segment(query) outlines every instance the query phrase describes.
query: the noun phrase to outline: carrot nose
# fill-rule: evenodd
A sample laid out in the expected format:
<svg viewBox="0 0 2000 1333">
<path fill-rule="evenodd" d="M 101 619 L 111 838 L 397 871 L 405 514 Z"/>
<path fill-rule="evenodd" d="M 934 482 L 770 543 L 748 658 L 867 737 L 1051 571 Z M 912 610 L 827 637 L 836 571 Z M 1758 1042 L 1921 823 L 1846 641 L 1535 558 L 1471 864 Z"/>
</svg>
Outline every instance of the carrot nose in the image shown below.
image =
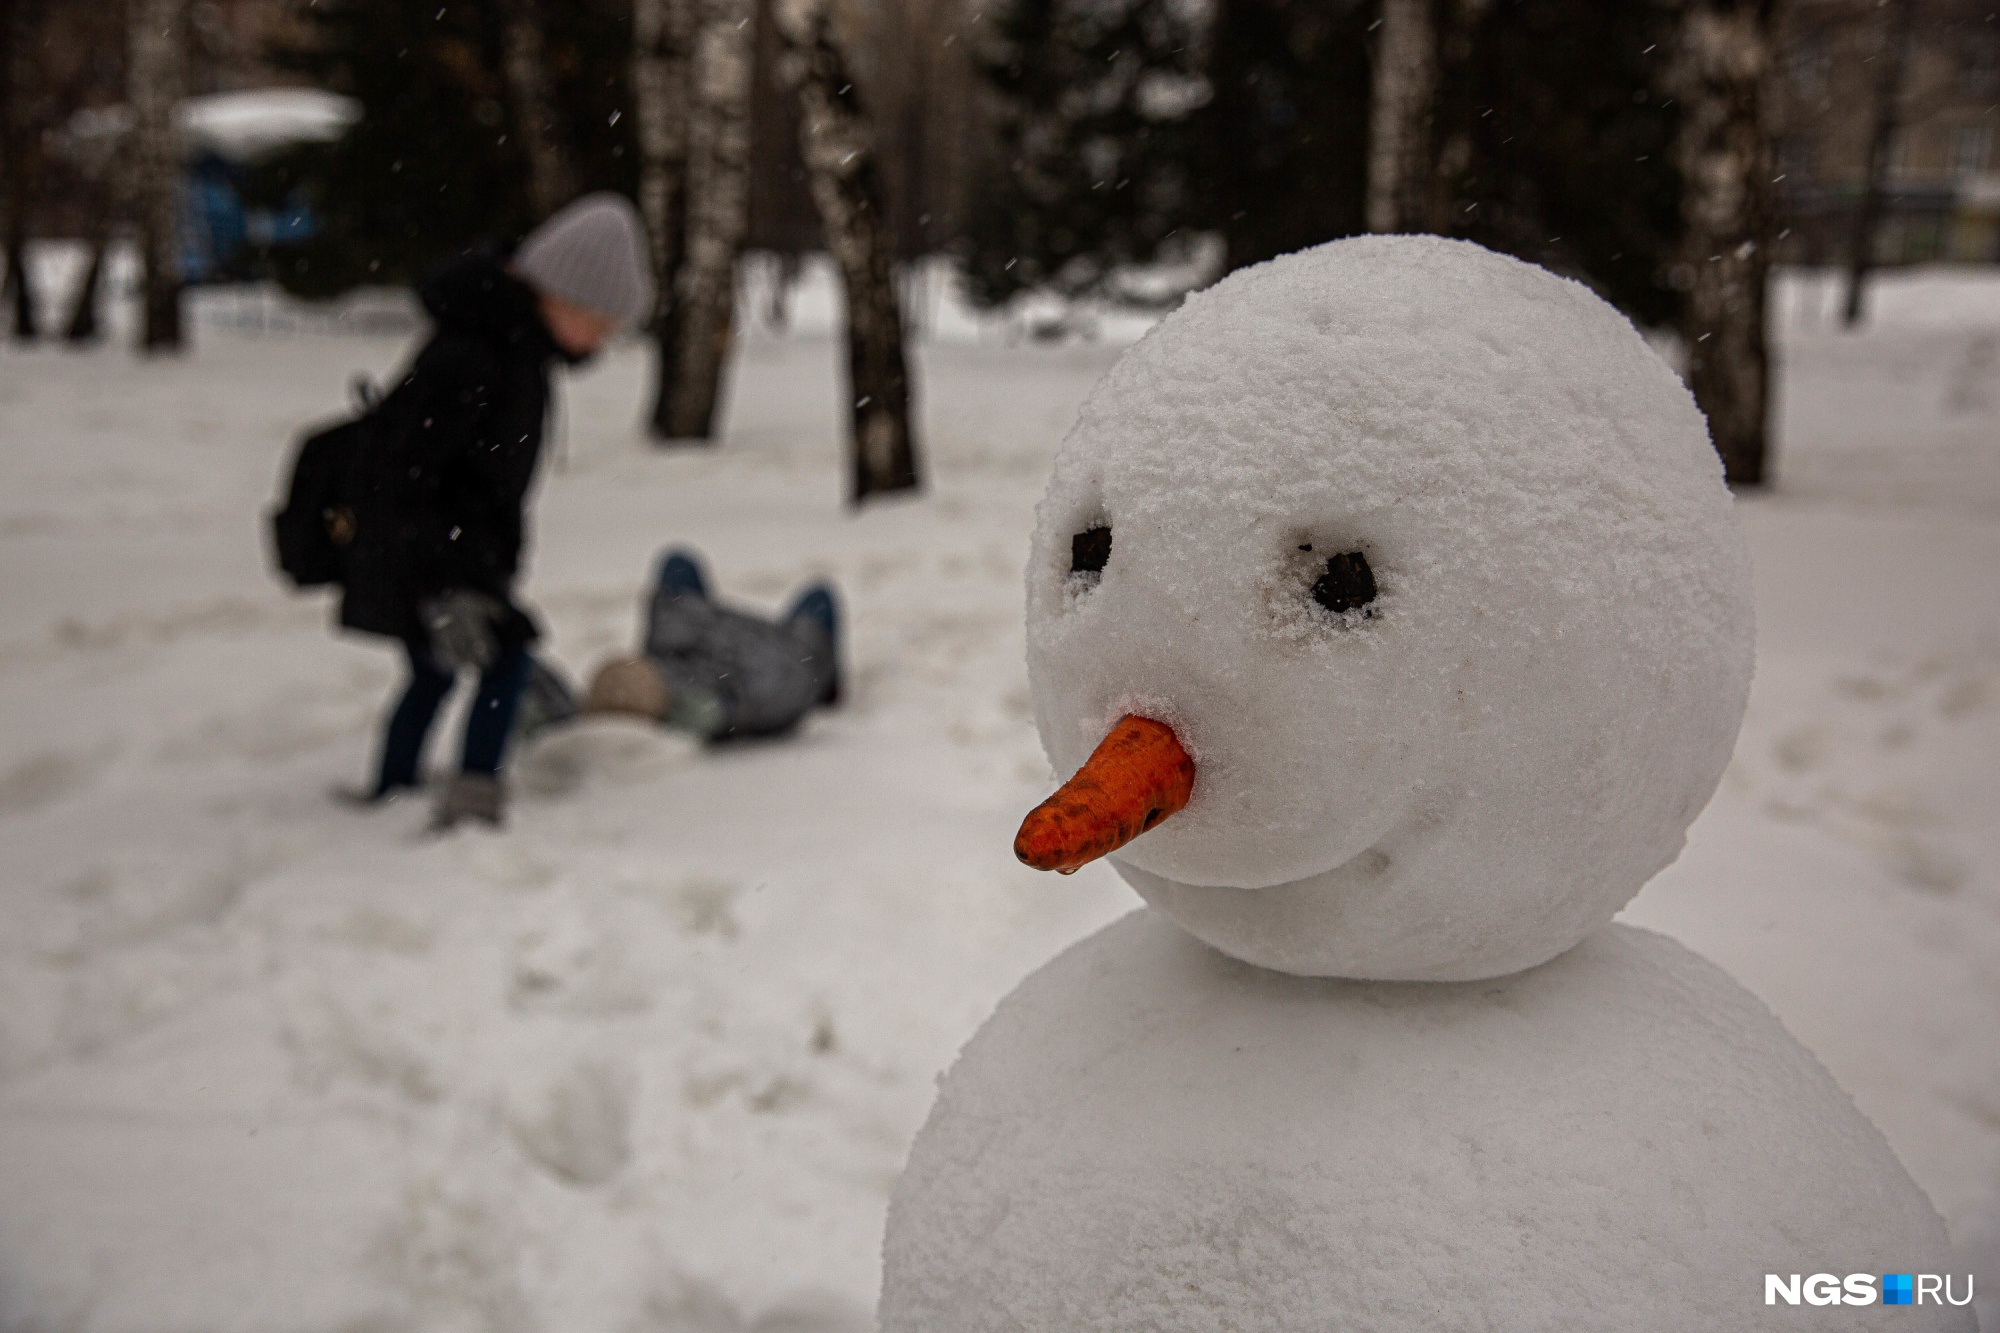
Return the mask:
<svg viewBox="0 0 2000 1333">
<path fill-rule="evenodd" d="M 1185 807 L 1192 794 L 1196 766 L 1168 725 L 1146 718 L 1128 714 L 1118 721 L 1074 776 L 1025 818 L 1014 844 L 1015 855 L 1028 866 L 1067 874 L 1121 847 Z"/>
</svg>

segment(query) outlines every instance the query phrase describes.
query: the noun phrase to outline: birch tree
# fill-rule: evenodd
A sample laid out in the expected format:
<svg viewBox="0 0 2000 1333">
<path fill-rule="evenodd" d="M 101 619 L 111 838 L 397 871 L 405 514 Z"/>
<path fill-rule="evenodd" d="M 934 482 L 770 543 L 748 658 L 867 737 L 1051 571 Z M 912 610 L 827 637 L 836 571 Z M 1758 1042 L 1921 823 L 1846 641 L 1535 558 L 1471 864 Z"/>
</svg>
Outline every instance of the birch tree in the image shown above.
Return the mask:
<svg viewBox="0 0 2000 1333">
<path fill-rule="evenodd" d="M 538 218 L 546 218 L 576 195 L 575 177 L 562 147 L 545 46 L 535 0 L 501 0 L 504 75 L 516 112 L 516 130 L 528 161 L 530 201 Z"/>
<path fill-rule="evenodd" d="M 774 10 L 784 47 L 783 70 L 800 100 L 802 152 L 827 242 L 841 270 L 846 298 L 850 417 L 850 500 L 857 505 L 870 495 L 917 489 L 920 484 L 916 442 L 910 426 L 910 389 L 874 131 L 832 30 L 827 0 L 777 0 Z"/>
<path fill-rule="evenodd" d="M 1878 235 L 1888 191 L 1892 152 L 1901 123 L 1901 104 L 1910 39 L 1913 5 L 1911 0 L 1886 0 L 1882 48 L 1876 58 L 1877 82 L 1863 191 L 1856 209 L 1851 240 L 1843 314 L 1843 327 L 1853 328 L 1861 322 L 1868 276 L 1874 265 Z"/>
<path fill-rule="evenodd" d="M 185 0 L 131 0 L 128 23 L 128 101 L 135 113 L 129 162 L 133 177 L 129 191 L 138 224 L 143 275 L 143 314 L 141 344 L 146 351 L 177 351 L 183 344 L 178 218 L 180 164 L 172 116 L 183 91 L 185 68 Z"/>
<path fill-rule="evenodd" d="M 650 324 L 656 345 L 655 386 L 648 426 L 655 438 L 672 438 L 672 390 L 677 359 L 674 336 L 678 324 L 670 317 L 683 248 L 688 107 L 690 0 L 634 0 L 634 59 L 632 75 L 639 160 L 638 203 L 647 231 L 659 301 Z"/>
<path fill-rule="evenodd" d="M 1433 201 L 1437 193 L 1432 138 L 1438 71 L 1438 50 L 1431 0 L 1384 0 L 1373 69 L 1365 214 L 1369 231 L 1379 233 L 1438 230 Z"/>
<path fill-rule="evenodd" d="M 683 248 L 667 315 L 673 358 L 662 370 L 668 379 L 664 417 L 668 439 L 711 440 L 732 331 L 736 261 L 747 223 L 750 140 L 749 100 L 753 69 L 753 0 L 696 0 L 690 67 Z"/>
<path fill-rule="evenodd" d="M 1771 0 L 1687 0 L 1672 77 L 1681 109 L 1678 156 L 1684 184 L 1682 211 L 1686 229 L 1681 267 L 1686 292 L 1681 330 L 1688 349 L 1687 379 L 1733 486 L 1757 486 L 1765 481 L 1769 406 L 1769 361 L 1766 342 L 1767 243 L 1772 211 L 1770 153 L 1761 88 L 1770 65 Z"/>
</svg>

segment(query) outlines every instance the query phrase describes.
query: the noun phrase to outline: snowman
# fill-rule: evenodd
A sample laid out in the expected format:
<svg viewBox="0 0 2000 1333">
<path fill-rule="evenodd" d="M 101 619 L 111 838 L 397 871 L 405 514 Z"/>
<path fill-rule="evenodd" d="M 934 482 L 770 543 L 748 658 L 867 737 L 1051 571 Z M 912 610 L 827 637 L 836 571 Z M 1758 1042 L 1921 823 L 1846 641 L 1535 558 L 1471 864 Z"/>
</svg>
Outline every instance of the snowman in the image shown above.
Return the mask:
<svg viewBox="0 0 2000 1333">
<path fill-rule="evenodd" d="M 880 1316 L 884 1333 L 1115 1330 L 1708 1330 L 1798 1326 L 1968 1330 L 1970 1308 L 1882 1305 L 1882 1275 L 1947 1272 L 1945 1228 L 1878 1132 L 1758 1000 L 1685 947 L 1610 919 L 1680 848 L 1730 756 L 1753 669 L 1748 559 L 1702 418 L 1682 385 L 1622 316 L 1578 284 L 1466 243 L 1415 236 L 1341 241 L 1242 271 L 1189 300 L 1119 362 L 1083 407 L 1042 503 L 1027 576 L 1030 674 L 1041 738 L 1065 785 L 1024 823 L 1015 851 L 1037 868 L 1068 871 L 1103 855 L 1149 905 L 1066 951 L 1007 996 L 951 1069 L 890 1203 Z M 1764 1276 L 1823 1305 L 1794 1309 Z"/>
</svg>

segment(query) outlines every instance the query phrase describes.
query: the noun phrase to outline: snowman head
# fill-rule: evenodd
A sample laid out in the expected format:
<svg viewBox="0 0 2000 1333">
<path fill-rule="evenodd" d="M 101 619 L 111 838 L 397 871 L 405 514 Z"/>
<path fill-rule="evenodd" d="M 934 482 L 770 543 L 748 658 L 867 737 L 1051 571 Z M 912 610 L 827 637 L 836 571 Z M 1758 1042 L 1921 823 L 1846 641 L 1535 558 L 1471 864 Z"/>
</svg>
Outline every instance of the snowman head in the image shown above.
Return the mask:
<svg viewBox="0 0 2000 1333">
<path fill-rule="evenodd" d="M 1621 315 L 1579 284 L 1470 244 L 1418 236 L 1342 240 L 1238 272 L 1187 302 L 1124 357 L 1092 394 L 1059 454 L 1039 516 L 1027 578 L 1029 667 L 1040 733 L 1054 768 L 1073 779 L 1025 824 L 1017 851 L 1032 864 L 1063 870 L 1102 852 L 1149 903 L 1210 944 L 1251 963 L 1300 974 L 1451 981 L 1505 974 L 1552 958 L 1604 923 L 1677 854 L 1730 755 L 1750 682 L 1753 639 L 1747 556 L 1702 418 L 1684 387 Z"/>
</svg>

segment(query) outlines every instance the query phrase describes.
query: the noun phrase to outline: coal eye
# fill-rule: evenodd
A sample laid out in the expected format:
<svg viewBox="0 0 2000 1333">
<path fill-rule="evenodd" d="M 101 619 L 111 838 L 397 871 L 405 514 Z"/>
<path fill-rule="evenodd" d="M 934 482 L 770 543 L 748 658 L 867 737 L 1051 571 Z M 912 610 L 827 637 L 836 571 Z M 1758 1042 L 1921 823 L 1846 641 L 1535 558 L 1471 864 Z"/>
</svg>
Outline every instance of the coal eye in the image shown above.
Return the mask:
<svg viewBox="0 0 2000 1333">
<path fill-rule="evenodd" d="M 1337 613 L 1367 606 L 1377 597 L 1377 587 L 1373 574 L 1364 554 L 1358 550 L 1328 557 L 1324 570 L 1312 587 L 1312 597 L 1320 606 Z"/>
<path fill-rule="evenodd" d="M 1071 546 L 1071 574 L 1101 574 L 1108 562 L 1112 544 L 1112 532 L 1109 526 L 1096 526 L 1073 536 Z"/>
</svg>

